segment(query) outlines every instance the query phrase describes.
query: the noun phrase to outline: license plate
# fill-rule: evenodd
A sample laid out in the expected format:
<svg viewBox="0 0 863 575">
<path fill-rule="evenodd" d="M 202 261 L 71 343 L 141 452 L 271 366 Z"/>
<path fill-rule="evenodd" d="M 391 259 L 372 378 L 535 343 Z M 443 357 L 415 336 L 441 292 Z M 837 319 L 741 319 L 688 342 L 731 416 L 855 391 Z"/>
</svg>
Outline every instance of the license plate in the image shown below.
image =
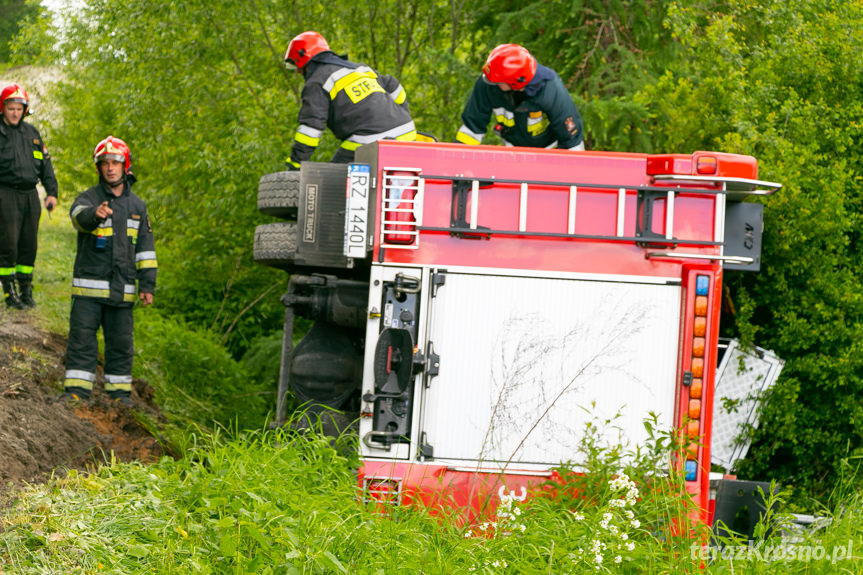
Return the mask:
<svg viewBox="0 0 863 575">
<path fill-rule="evenodd" d="M 349 164 L 348 183 L 346 193 L 346 208 L 344 254 L 347 257 L 361 259 L 366 258 L 369 214 L 369 196 L 371 184 L 370 166 L 365 164 Z"/>
</svg>

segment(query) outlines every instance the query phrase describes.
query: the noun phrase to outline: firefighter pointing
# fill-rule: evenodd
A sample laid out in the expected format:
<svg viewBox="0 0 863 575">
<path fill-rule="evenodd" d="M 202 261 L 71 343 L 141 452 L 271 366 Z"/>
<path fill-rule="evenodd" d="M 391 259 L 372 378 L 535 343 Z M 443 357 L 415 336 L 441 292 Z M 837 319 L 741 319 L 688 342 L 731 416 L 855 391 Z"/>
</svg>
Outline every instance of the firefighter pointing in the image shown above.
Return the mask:
<svg viewBox="0 0 863 575">
<path fill-rule="evenodd" d="M 137 299 L 144 305 L 152 304 L 156 281 L 157 265 L 153 234 L 144 201 L 130 190 L 135 178 L 131 171 L 130 150 L 123 140 L 110 136 L 98 144 L 94 151 L 94 159 L 101 182 L 78 195 L 70 210 L 72 222 L 78 233 L 72 292 L 73 299 L 66 357 L 65 392 L 61 397 L 72 400 L 89 399 L 95 382 L 98 353 L 97 331 L 102 327 L 105 344 L 104 388 L 109 397 L 126 405 L 131 404 L 133 347 L 133 305 Z"/>
<path fill-rule="evenodd" d="M 325 39 L 318 32 L 306 31 L 291 39 L 285 58 L 286 67 L 304 75 L 305 83 L 302 92 L 302 105 L 298 117 L 299 124 L 288 164 L 288 169 L 298 170 L 302 161 L 309 160 L 318 146 L 324 131 L 327 126 L 342 143 L 330 161 L 336 163 L 349 163 L 353 161 L 355 151 L 359 146 L 383 139 L 416 140 L 416 129 L 411 117 L 404 89 L 398 80 L 388 75 L 381 75 L 368 66 L 351 62 L 331 51 Z"/>
<path fill-rule="evenodd" d="M 29 113 L 29 97 L 25 89 L 17 84 L 11 84 L 0 91 L 0 201 L 0 280 L 7 308 L 22 309 L 37 307 L 32 295 L 32 285 L 34 266 L 37 253 L 37 240 L 41 208 L 36 185 L 40 180 L 46 191 L 45 206 L 50 212 L 57 204 L 58 187 L 49 154 L 37 129 L 22 119 Z"/>
<path fill-rule="evenodd" d="M 456 136 L 457 141 L 466 144 L 481 144 L 491 118 L 496 122 L 495 128 L 506 145 L 539 148 L 558 148 L 584 151 L 583 123 L 576 106 L 557 73 L 538 63 L 526 48 L 516 44 L 504 44 L 496 47 L 489 55 L 483 69 L 483 73 L 476 82 L 462 114 L 462 125 Z"/>
</svg>

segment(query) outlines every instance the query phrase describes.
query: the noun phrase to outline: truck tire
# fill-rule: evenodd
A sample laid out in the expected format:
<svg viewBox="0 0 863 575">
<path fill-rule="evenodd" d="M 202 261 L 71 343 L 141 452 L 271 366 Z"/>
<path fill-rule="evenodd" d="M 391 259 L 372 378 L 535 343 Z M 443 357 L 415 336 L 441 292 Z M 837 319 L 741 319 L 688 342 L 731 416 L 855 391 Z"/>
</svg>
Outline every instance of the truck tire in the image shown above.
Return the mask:
<svg viewBox="0 0 863 575">
<path fill-rule="evenodd" d="M 293 220 L 297 219 L 300 184 L 300 171 L 282 171 L 263 175 L 259 182 L 257 205 L 259 211 L 265 214 L 285 219 Z"/>
<path fill-rule="evenodd" d="M 293 271 L 297 248 L 298 235 L 296 222 L 277 222 L 268 224 L 263 224 L 256 227 L 254 239 L 254 260 L 260 264 L 288 271 Z"/>
</svg>

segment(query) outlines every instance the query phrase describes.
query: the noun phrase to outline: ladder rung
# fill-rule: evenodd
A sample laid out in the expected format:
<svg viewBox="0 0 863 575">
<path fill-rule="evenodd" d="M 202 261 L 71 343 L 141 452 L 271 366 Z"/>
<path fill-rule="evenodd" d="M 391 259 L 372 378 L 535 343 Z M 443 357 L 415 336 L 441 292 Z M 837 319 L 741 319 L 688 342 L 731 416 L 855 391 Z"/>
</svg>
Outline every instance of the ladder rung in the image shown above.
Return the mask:
<svg viewBox="0 0 863 575">
<path fill-rule="evenodd" d="M 479 180 L 472 180 L 471 197 L 471 202 L 470 229 L 477 229 L 478 208 L 479 200 Z"/>
<path fill-rule="evenodd" d="M 616 234 L 619 238 L 624 235 L 624 223 L 626 192 L 626 188 L 619 188 L 618 193 L 617 219 Z"/>
<path fill-rule="evenodd" d="M 520 194 L 519 219 L 519 231 L 526 231 L 527 206 L 528 192 L 528 188 L 527 183 L 521 183 Z"/>
<path fill-rule="evenodd" d="M 674 205 L 675 193 L 672 189 L 667 192 L 666 215 L 666 230 L 665 237 L 669 240 L 673 238 L 674 216 Z"/>
</svg>

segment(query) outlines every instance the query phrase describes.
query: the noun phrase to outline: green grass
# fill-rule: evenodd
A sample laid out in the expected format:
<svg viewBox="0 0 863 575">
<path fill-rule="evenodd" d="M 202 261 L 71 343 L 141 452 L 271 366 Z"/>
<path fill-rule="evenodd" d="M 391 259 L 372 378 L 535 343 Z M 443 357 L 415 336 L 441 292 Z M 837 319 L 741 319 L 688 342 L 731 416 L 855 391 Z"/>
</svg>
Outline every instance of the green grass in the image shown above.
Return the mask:
<svg viewBox="0 0 863 575">
<path fill-rule="evenodd" d="M 54 210 L 49 217 L 48 212 L 43 210 L 42 218 L 40 223 L 39 244 L 34 274 L 34 294 L 38 307 L 35 315 L 40 326 L 52 332 L 64 335 L 68 333 L 68 320 L 71 307 L 71 290 L 73 266 L 75 257 L 77 233 L 72 226 L 68 213 L 69 204 L 72 199 L 67 199 Z"/>
<path fill-rule="evenodd" d="M 485 574 L 646 573 L 860 573 L 863 544 L 863 510 L 859 490 L 850 486 L 833 508 L 823 510 L 832 523 L 793 544 L 761 529 L 760 556 L 722 558 L 700 570 L 700 543 L 706 532 L 686 529 L 674 535 L 673 525 L 688 525 L 678 476 L 653 474 L 658 454 L 628 460 L 620 449 L 602 449 L 588 439 L 586 474 L 573 474 L 557 497 L 507 505 L 488 524 L 465 528 L 456 518 L 434 517 L 421 509 L 395 508 L 386 516 L 357 503 L 356 459 L 317 436 L 301 438 L 284 431 L 260 431 L 232 437 L 190 433 L 183 460 L 164 459 L 154 465 L 116 464 L 29 490 L 0 520 L 0 572 L 7 574 L 143 573 L 282 574 L 350 573 L 363 575 L 481 573 Z M 797 550 L 793 559 L 779 560 L 764 553 L 780 547 Z M 839 548 L 852 551 L 853 559 L 834 555 Z M 621 470 L 633 479 L 630 485 L 622 478 Z"/>
</svg>

